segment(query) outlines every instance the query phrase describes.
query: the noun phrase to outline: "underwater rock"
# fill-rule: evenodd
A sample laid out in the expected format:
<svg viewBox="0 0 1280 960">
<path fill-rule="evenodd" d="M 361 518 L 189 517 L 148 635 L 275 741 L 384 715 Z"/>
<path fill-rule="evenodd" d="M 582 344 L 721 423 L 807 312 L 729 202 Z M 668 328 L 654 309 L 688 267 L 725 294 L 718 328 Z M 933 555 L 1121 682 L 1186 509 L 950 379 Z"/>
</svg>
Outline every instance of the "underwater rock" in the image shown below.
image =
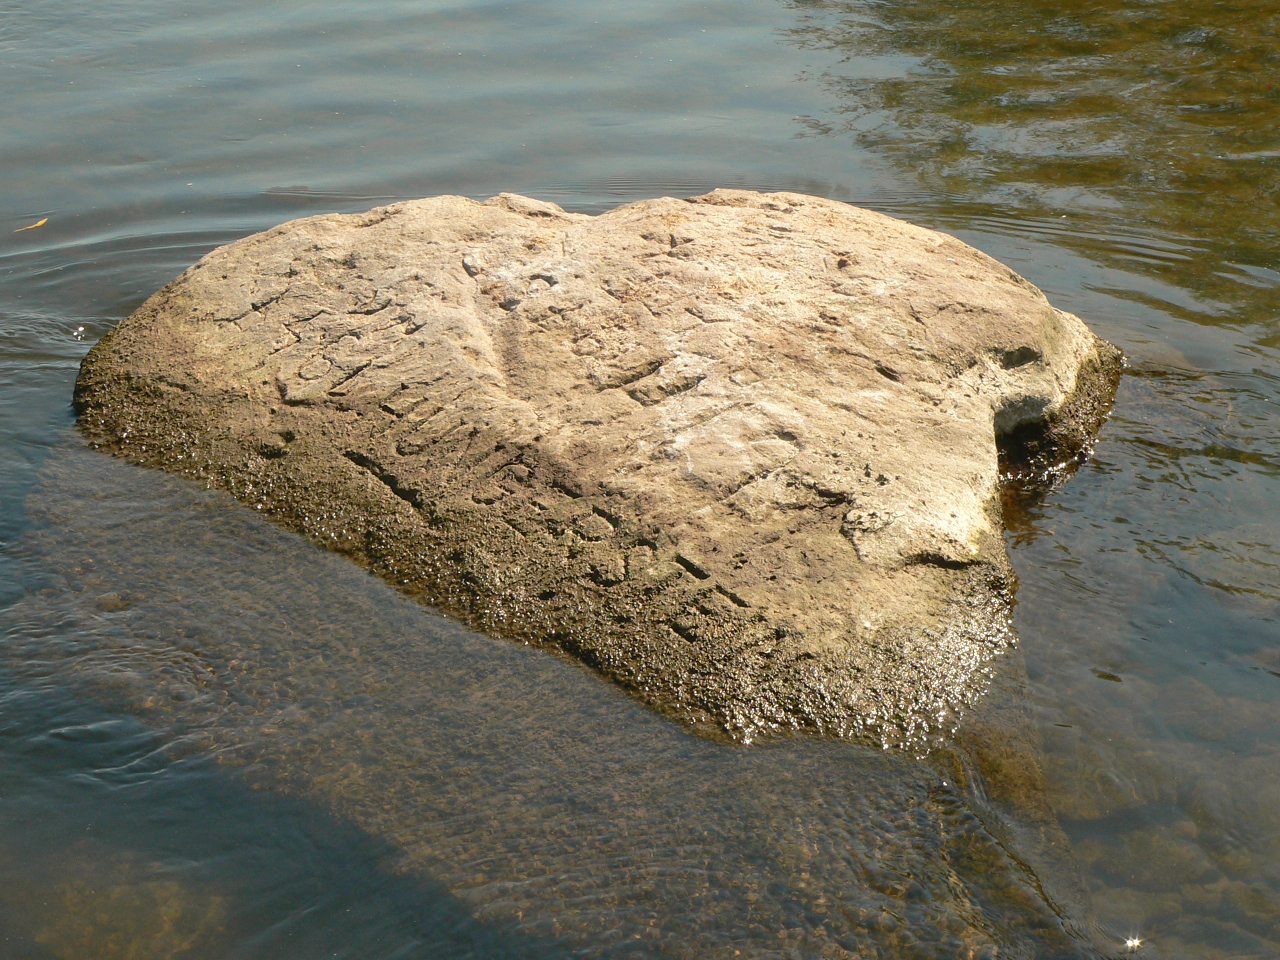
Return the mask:
<svg viewBox="0 0 1280 960">
<path fill-rule="evenodd" d="M 903 740 L 938 725 L 982 688 L 983 665 L 1013 639 L 1005 616 L 1012 577 L 1001 537 L 1000 449 L 1043 471 L 1085 450 L 1115 389 L 1120 354 L 1011 270 L 952 237 L 827 199 L 720 189 L 701 198 L 642 200 L 593 217 L 508 193 L 483 202 L 441 197 L 295 221 L 215 250 L 151 298 L 89 352 L 75 389 L 81 428 L 93 443 L 140 462 L 201 479 L 365 565 L 416 597 L 496 635 L 562 648 L 670 715 L 747 737 L 781 726 Z"/>
</svg>

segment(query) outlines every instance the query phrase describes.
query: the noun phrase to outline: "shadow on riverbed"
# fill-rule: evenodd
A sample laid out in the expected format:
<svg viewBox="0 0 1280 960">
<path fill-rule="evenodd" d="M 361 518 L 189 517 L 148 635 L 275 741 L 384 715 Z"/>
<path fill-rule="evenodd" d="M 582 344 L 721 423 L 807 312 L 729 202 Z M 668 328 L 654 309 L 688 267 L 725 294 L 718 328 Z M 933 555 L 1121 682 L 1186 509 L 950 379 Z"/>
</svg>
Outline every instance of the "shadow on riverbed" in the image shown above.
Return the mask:
<svg viewBox="0 0 1280 960">
<path fill-rule="evenodd" d="M 478 635 L 422 610 L 345 561 L 274 528 L 220 495 L 71 446 L 50 457 L 27 511 L 34 523 L 21 551 L 46 582 L 3 613 L 5 670 L 55 697 L 77 689 L 109 711 L 130 710 L 143 720 L 121 760 L 66 760 L 66 776 L 91 767 L 109 784 L 162 767 L 153 782 L 180 795 L 158 806 L 185 812 L 161 823 L 125 816 L 118 799 L 109 839 L 35 832 L 54 849 L 48 874 L 28 874 L 34 900 L 88 898 L 108 931 L 148 922 L 121 919 L 93 875 L 124 876 L 120 913 L 155 915 L 168 875 L 165 832 L 208 829 L 197 862 L 179 870 L 169 937 L 191 936 L 191 947 L 144 956 L 292 956 L 264 945 L 320 935 L 343 889 L 372 912 L 351 921 L 387 935 L 363 956 L 459 956 L 482 935 L 496 937 L 502 956 L 825 957 L 1095 957 L 1083 929 L 1063 916 L 1081 915 L 1051 863 L 1037 876 L 1021 855 L 1044 844 L 1043 824 L 1018 827 L 993 812 L 971 762 L 954 753 L 939 765 L 854 744 L 804 737 L 745 747 L 700 739 L 659 718 L 573 662 Z M 272 804 L 296 804 L 284 819 L 334 855 L 248 844 L 286 875 L 304 876 L 311 857 L 335 880 L 281 885 L 307 906 L 259 904 L 252 891 L 271 889 L 242 850 L 245 832 L 272 821 Z M 42 748 L 9 731 L 11 753 L 37 771 L 44 751 L 94 735 L 90 718 L 72 720 Z M 272 800 L 244 788 L 265 787 L 295 799 Z M 426 923 L 442 947 L 428 946 L 417 923 Z"/>
<path fill-rule="evenodd" d="M 6 714 L 23 720 L 0 725 L 0 775 L 7 787 L 0 805 L 0 940 L 6 960 L 146 960 L 150 958 L 317 957 L 547 958 L 562 955 L 535 936 L 515 935 L 475 919 L 457 899 L 422 877 L 389 873 L 383 866 L 397 851 L 300 800 L 251 789 L 204 758 L 190 756 L 190 746 L 135 719 L 47 688 L 40 693 L 0 691 Z"/>
</svg>

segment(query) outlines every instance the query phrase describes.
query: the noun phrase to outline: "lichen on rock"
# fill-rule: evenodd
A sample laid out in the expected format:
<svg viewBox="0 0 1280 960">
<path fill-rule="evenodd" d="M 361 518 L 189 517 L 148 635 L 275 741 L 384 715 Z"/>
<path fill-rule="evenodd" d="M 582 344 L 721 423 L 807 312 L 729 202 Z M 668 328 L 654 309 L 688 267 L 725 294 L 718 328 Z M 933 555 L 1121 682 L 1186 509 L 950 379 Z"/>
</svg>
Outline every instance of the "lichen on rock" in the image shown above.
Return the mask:
<svg viewBox="0 0 1280 960">
<path fill-rule="evenodd" d="M 565 650 L 671 715 L 747 738 L 780 726 L 906 740 L 940 724 L 981 689 L 984 665 L 1012 640 L 1006 609 L 1012 578 L 1001 537 L 999 445 L 1009 437 L 1043 470 L 1074 456 L 1089 443 L 1114 390 L 1120 354 L 1008 268 L 954 238 L 838 202 L 794 194 L 720 190 L 698 198 L 642 200 L 593 217 L 506 193 L 482 203 L 447 196 L 295 221 L 215 250 L 150 299 L 88 354 L 75 390 L 81 426 L 91 441 L 143 463 L 205 479 L 481 630 Z"/>
</svg>

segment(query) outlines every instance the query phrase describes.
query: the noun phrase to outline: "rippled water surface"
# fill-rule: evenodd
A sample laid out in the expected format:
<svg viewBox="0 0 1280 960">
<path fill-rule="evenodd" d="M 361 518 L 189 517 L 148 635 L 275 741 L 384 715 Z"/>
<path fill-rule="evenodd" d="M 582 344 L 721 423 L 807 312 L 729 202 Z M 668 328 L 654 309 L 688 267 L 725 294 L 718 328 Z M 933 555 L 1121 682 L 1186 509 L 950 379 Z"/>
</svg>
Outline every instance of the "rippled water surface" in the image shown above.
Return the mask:
<svg viewBox="0 0 1280 960">
<path fill-rule="evenodd" d="M 0 199 L 0 955 L 17 958 L 856 957 L 1094 957 L 1127 955 L 1215 960 L 1280 956 L 1280 356 L 1280 8 L 1261 2 L 939 4 L 926 0 L 626 4 L 361 2 L 0 2 Z M 1091 461 L 1039 502 L 1007 504 L 1021 645 L 957 744 L 921 758 L 803 736 L 741 747 L 678 730 L 566 660 L 465 631 L 222 497 L 83 449 L 72 427 L 69 397 L 80 356 L 112 324 L 210 247 L 295 216 L 438 193 L 525 192 L 591 213 L 640 196 L 695 194 L 722 185 L 807 191 L 859 203 L 954 233 L 1014 267 L 1124 350 L 1130 364 Z"/>
</svg>

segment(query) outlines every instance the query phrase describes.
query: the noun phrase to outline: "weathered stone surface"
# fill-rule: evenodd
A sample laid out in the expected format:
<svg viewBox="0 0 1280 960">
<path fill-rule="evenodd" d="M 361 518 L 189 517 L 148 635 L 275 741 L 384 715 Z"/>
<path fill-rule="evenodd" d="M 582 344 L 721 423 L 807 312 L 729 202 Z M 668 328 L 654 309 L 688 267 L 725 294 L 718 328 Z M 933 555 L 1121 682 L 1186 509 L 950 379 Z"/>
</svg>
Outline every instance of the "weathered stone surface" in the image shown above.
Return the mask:
<svg viewBox="0 0 1280 960">
<path fill-rule="evenodd" d="M 933 725 L 980 689 L 984 663 L 1011 640 L 1004 616 L 1011 577 L 1001 537 L 998 438 L 1046 466 L 1085 447 L 1114 388 L 1119 354 L 1011 271 L 956 239 L 836 202 L 801 195 L 718 191 L 700 198 L 640 201 L 592 218 L 511 194 L 480 203 L 452 196 L 402 203 L 361 214 L 302 219 L 215 250 L 153 297 L 90 352 L 76 387 L 81 426 L 91 439 L 134 460 L 200 477 L 367 565 L 411 593 L 498 635 L 561 647 L 671 714 L 747 736 L 780 725 L 899 738 Z"/>
</svg>

